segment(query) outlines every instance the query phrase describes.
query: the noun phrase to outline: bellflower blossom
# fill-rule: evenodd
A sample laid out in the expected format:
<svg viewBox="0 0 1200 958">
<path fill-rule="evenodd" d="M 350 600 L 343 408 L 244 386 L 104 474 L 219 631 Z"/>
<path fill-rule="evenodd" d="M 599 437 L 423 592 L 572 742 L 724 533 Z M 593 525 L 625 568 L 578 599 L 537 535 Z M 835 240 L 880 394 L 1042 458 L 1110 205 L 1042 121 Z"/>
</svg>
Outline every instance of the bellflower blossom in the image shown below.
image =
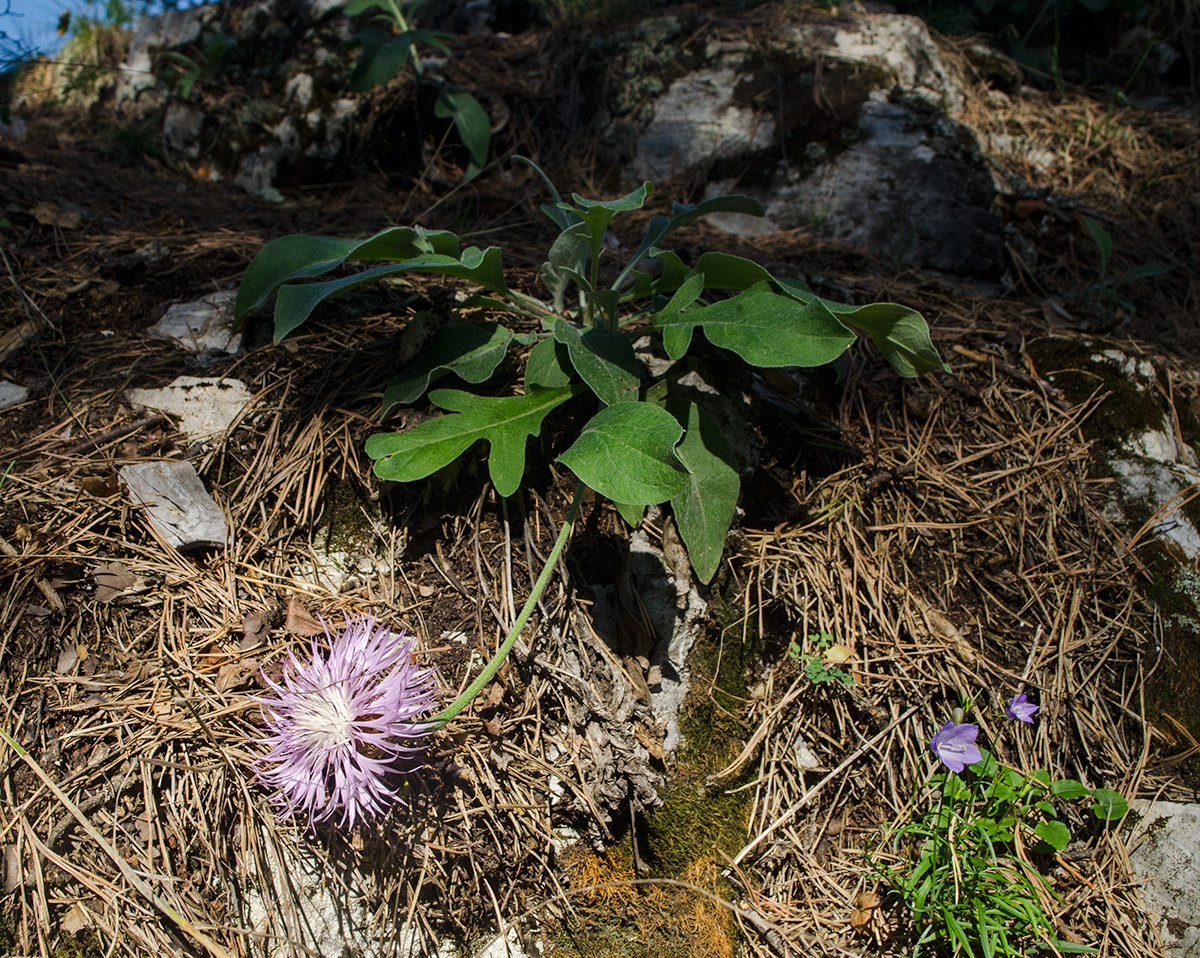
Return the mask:
<svg viewBox="0 0 1200 958">
<path fill-rule="evenodd" d="M 326 626 L 327 652 L 313 639 L 311 661 L 301 661 L 291 652 L 279 682 L 263 676 L 273 695 L 258 698 L 267 735 L 259 741 L 270 749 L 257 763 L 259 780 L 276 791 L 272 797 L 284 818 L 303 813 L 313 825 L 340 813 L 340 824 L 350 829 L 356 821 L 379 817 L 400 800 L 398 791 L 387 783 L 390 774 L 406 770 L 420 749 L 411 743 L 428 732 L 428 725 L 418 720 L 436 707 L 434 668 L 421 668 L 412 662 L 413 641 L 365 615 L 348 620 L 344 631 L 335 637 Z"/>
<path fill-rule="evenodd" d="M 1033 723 L 1033 715 L 1039 710 L 1039 706 L 1028 702 L 1026 693 L 1022 692 L 1013 697 L 1009 702 L 1005 712 L 1006 717 L 1011 720 L 1015 720 L 1029 724 Z"/>
<path fill-rule="evenodd" d="M 978 726 L 968 723 L 958 724 L 948 720 L 930 742 L 930 747 L 941 762 L 954 772 L 961 773 L 965 766 L 979 762 L 982 757 L 978 747 L 974 744 L 979 732 Z"/>
</svg>

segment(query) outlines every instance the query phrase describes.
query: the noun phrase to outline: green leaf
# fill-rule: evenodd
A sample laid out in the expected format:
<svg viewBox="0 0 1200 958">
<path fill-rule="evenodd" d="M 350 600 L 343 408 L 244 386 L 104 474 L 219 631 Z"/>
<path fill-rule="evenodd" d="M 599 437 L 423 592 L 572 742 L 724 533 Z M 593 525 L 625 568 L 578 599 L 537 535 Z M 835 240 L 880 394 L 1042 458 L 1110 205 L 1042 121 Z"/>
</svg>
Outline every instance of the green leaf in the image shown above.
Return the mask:
<svg viewBox="0 0 1200 958">
<path fill-rule="evenodd" d="M 876 303 L 858 307 L 851 307 L 822 300 L 834 315 L 845 324 L 861 330 L 867 334 L 875 345 L 897 372 L 903 377 L 916 377 L 933 370 L 951 371 L 941 360 L 931 341 L 928 326 L 921 314 L 910 308 L 892 303 Z"/>
<path fill-rule="evenodd" d="M 586 212 L 593 209 L 602 209 L 613 213 L 640 209 L 644 204 L 646 200 L 655 191 L 652 182 L 645 181 L 641 186 L 628 194 L 617 199 L 609 201 L 589 200 L 576 193 L 572 193 L 572 198 L 579 210 Z"/>
<path fill-rule="evenodd" d="M 410 61 L 415 40 L 414 31 L 406 31 L 398 35 L 377 27 L 370 27 L 360 32 L 361 51 L 359 59 L 350 75 L 349 87 L 352 92 L 364 92 L 377 85 L 384 86 Z"/>
<path fill-rule="evenodd" d="M 1060 852 L 1067 847 L 1070 841 L 1070 831 L 1063 823 L 1056 821 L 1040 822 L 1034 827 L 1035 834 L 1056 851 Z"/>
<path fill-rule="evenodd" d="M 1121 794 L 1113 790 L 1105 788 L 1096 788 L 1092 794 L 1094 801 L 1092 808 L 1094 815 L 1101 820 L 1110 821 L 1116 820 L 1125 816 L 1129 810 L 1128 802 Z"/>
<path fill-rule="evenodd" d="M 547 337 L 536 344 L 531 351 L 527 360 L 524 378 L 526 393 L 535 388 L 548 388 L 568 385 L 571 380 L 572 367 L 567 348 L 551 337 Z"/>
<path fill-rule="evenodd" d="M 1152 277 L 1170 272 L 1173 267 L 1167 264 L 1158 263 L 1140 265 L 1131 269 L 1109 284 L 1109 289 L 1115 289 L 1129 282 L 1139 279 Z"/>
<path fill-rule="evenodd" d="M 708 199 L 697 205 L 673 203 L 671 217 L 656 216 L 651 219 L 639 246 L 615 281 L 612 288 L 617 289 L 623 284 L 627 276 L 650 252 L 667 235 L 705 215 L 716 212 L 735 212 L 763 217 L 765 211 L 759 202 L 749 197 L 738 195 L 727 195 Z"/>
<path fill-rule="evenodd" d="M 632 505 L 664 503 L 687 488 L 687 475 L 674 453 L 674 447 L 682 435 L 682 429 L 670 413 L 658 406 L 640 402 L 624 402 L 604 408 L 585 425 L 576 441 L 558 459 L 589 487 L 615 502 Z"/>
<path fill-rule="evenodd" d="M 404 272 L 434 273 L 471 280 L 486 288 L 503 293 L 509 292 L 504 280 L 500 250 L 494 246 L 482 251 L 474 247 L 464 250 L 460 258 L 435 253 L 425 254 L 403 262 L 381 266 L 337 280 L 301 285 L 288 285 L 279 289 L 275 309 L 275 343 L 279 341 L 306 321 L 317 306 L 326 299 L 340 295 L 356 287 Z"/>
<path fill-rule="evenodd" d="M 671 359 L 680 359 L 690 342 L 691 330 L 700 325 L 713 345 L 731 350 L 753 365 L 761 367 L 816 366 L 835 360 L 856 338 L 820 300 L 804 305 L 792 298 L 772 291 L 770 283 L 762 282 L 732 298 L 672 316 L 659 312 L 654 324 L 664 330 L 664 346 Z"/>
<path fill-rule="evenodd" d="M 580 221 L 577 213 L 561 208 L 564 206 L 561 195 L 554 184 L 540 167 L 529 158 L 514 154 L 513 159 L 524 164 L 532 169 L 541 179 L 551 194 L 554 205 L 543 204 L 540 209 L 561 229 L 565 229 L 571 225 Z"/>
<path fill-rule="evenodd" d="M 516 491 L 524 474 L 526 438 L 538 435 L 544 417 L 553 409 L 581 390 L 578 385 L 539 390 L 517 397 L 483 397 L 457 390 L 435 390 L 428 395 L 432 403 L 453 414 L 427 421 L 406 432 L 378 434 L 367 440 L 366 452 L 375 462 L 374 471 L 380 478 L 398 481 L 412 481 L 426 477 L 451 462 L 478 440 L 485 439 L 490 445 L 489 473 L 498 494 L 507 497 Z"/>
<path fill-rule="evenodd" d="M 1106 273 L 1108 263 L 1112 250 L 1112 242 L 1111 237 L 1107 231 L 1100 223 L 1093 219 L 1085 216 L 1084 219 L 1085 225 L 1099 249 L 1101 257 L 1101 264 L 1100 271 L 1102 276 Z"/>
<path fill-rule="evenodd" d="M 435 116 L 452 120 L 460 138 L 468 150 L 472 161 L 480 168 L 486 163 L 490 148 L 491 122 L 486 111 L 476 98 L 464 90 L 453 90 L 447 86 L 441 86 L 434 109 Z"/>
<path fill-rule="evenodd" d="M 671 499 L 676 523 L 697 576 L 704 584 L 709 582 L 719 566 L 726 536 L 734 516 L 740 485 L 735 458 L 718 424 L 698 404 L 676 400 L 668 402 L 667 408 L 686 429 L 684 437 L 674 451 L 688 472 L 688 487 Z"/>
<path fill-rule="evenodd" d="M 587 329 L 582 333 L 568 321 L 560 317 L 554 324 L 554 339 L 568 349 L 572 366 L 601 401 L 610 406 L 620 403 L 637 401 L 640 383 L 634 349 L 628 337 L 600 328 Z"/>
<path fill-rule="evenodd" d="M 646 506 L 642 505 L 632 505 L 613 502 L 616 509 L 626 523 L 633 528 L 636 528 L 641 522 L 645 512 Z"/>
<path fill-rule="evenodd" d="M 1051 795 L 1069 800 L 1081 798 L 1091 794 L 1091 790 L 1078 781 L 1071 779 L 1056 780 L 1050 784 Z"/>
<path fill-rule="evenodd" d="M 505 327 L 492 322 L 448 326 L 440 332 L 434 344 L 417 358 L 415 362 L 389 382 L 384 392 L 381 418 L 386 418 L 397 405 L 413 403 L 429 388 L 430 382 L 451 371 L 468 383 L 479 383 L 488 379 L 503 359 L 513 338 L 512 332 Z"/>
<path fill-rule="evenodd" d="M 556 239 L 549 252 L 548 259 L 541 268 L 542 278 L 552 296 L 555 312 L 561 312 L 563 308 L 565 293 L 571 279 L 570 270 L 578 274 L 584 266 L 590 245 L 589 240 L 590 232 L 587 223 L 578 222 L 564 229 Z"/>
<path fill-rule="evenodd" d="M 427 230 L 421 227 L 393 227 L 365 239 L 350 239 L 299 234 L 278 238 L 266 244 L 256 255 L 244 273 L 235 304 L 235 319 L 239 324 L 247 314 L 261 305 L 284 283 L 329 272 L 345 262 L 373 260 L 392 261 L 407 260 L 425 253 L 436 253 L 455 258 L 459 254 L 458 238 L 451 232 Z"/>
</svg>

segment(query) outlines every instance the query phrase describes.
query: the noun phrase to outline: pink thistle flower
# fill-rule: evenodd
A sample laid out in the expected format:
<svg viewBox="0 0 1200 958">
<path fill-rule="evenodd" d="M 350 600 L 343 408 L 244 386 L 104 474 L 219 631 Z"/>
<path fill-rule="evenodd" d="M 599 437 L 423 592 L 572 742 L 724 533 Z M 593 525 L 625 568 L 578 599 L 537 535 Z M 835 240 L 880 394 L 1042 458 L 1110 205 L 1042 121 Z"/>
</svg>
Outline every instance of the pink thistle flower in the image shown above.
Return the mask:
<svg viewBox="0 0 1200 958">
<path fill-rule="evenodd" d="M 981 761 L 982 756 L 975 742 L 979 732 L 978 726 L 968 723 L 958 724 L 948 720 L 930 742 L 930 747 L 941 762 L 954 772 L 961 773 L 965 766 Z"/>
<path fill-rule="evenodd" d="M 1026 693 L 1022 692 L 1013 697 L 1009 702 L 1005 712 L 1007 718 L 1029 724 L 1033 724 L 1033 715 L 1039 710 L 1040 706 L 1028 702 Z"/>
<path fill-rule="evenodd" d="M 299 661 L 291 651 L 279 683 L 263 676 L 273 695 L 258 698 L 268 734 L 259 741 L 270 749 L 256 764 L 259 780 L 276 791 L 272 797 L 284 819 L 302 813 L 315 825 L 340 812 L 340 823 L 348 829 L 357 821 L 379 817 L 401 800 L 397 789 L 388 785 L 390 774 L 408 770 L 421 748 L 410 743 L 427 733 L 429 725 L 418 720 L 436 706 L 434 668 L 420 668 L 412 662 L 413 641 L 365 615 L 347 621 L 345 631 L 334 637 L 326 625 L 327 653 L 313 639 L 311 661 Z"/>
</svg>

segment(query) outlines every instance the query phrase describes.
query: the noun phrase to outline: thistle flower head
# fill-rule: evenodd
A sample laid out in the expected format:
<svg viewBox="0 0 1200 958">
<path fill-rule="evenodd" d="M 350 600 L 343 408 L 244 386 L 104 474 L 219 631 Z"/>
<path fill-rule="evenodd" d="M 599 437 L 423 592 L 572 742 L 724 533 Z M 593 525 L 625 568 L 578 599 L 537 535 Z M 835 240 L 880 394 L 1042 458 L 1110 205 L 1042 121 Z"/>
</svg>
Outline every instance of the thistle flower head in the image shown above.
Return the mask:
<svg viewBox="0 0 1200 958">
<path fill-rule="evenodd" d="M 393 773 L 409 770 L 420 748 L 412 743 L 428 731 L 428 725 L 418 720 L 435 708 L 434 668 L 420 668 L 412 662 L 413 642 L 367 615 L 348 620 L 344 631 L 335 637 L 326 626 L 327 650 L 313 638 L 310 660 L 301 661 L 291 652 L 279 682 L 263 677 L 272 694 L 258 699 L 267 733 L 260 741 L 270 749 L 257 763 L 257 777 L 276 792 L 272 797 L 284 818 L 303 813 L 314 825 L 340 813 L 340 823 L 349 829 L 356 821 L 379 817 L 400 800 L 398 792 L 387 780 Z"/>
<path fill-rule="evenodd" d="M 978 726 L 968 723 L 956 724 L 953 720 L 945 723 L 931 741 L 929 746 L 941 762 L 954 772 L 961 773 L 965 766 L 981 761 L 982 756 L 975 742 L 979 732 Z"/>
</svg>

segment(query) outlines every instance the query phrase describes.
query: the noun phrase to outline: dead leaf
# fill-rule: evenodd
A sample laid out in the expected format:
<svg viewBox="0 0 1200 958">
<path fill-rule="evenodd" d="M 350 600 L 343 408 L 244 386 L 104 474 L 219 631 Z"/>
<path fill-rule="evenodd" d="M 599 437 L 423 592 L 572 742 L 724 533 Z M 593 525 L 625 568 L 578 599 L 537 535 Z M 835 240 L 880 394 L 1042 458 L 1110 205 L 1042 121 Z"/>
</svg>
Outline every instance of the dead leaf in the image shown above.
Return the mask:
<svg viewBox="0 0 1200 958">
<path fill-rule="evenodd" d="M 76 483 L 83 491 L 98 498 L 109 498 L 119 493 L 120 489 L 115 474 L 106 476 L 86 476 L 77 478 Z"/>
<path fill-rule="evenodd" d="M 874 911 L 879 905 L 882 899 L 875 891 L 866 891 L 859 894 L 855 900 L 855 906 L 850 913 L 850 922 L 853 929 L 857 932 L 865 931 L 871 923 Z"/>
<path fill-rule="evenodd" d="M 91 926 L 91 919 L 78 901 L 63 916 L 59 922 L 59 930 L 66 934 L 75 934 Z"/>
<path fill-rule="evenodd" d="M 56 666 L 56 672 L 64 675 L 70 673 L 78 662 L 79 658 L 78 652 L 76 646 L 72 644 L 67 644 L 61 651 Z"/>
<path fill-rule="evenodd" d="M 251 658 L 235 662 L 225 663 L 218 670 L 215 682 L 217 690 L 222 693 L 241 686 L 251 674 L 257 671 L 258 663 L 256 659 Z"/>
<path fill-rule="evenodd" d="M 43 201 L 37 204 L 28 211 L 41 226 L 52 226 L 64 229 L 79 229 L 83 224 L 83 217 L 79 212 L 70 210 L 62 210 L 57 204 Z"/>
<path fill-rule="evenodd" d="M 302 606 L 293 596 L 289 600 L 286 614 L 285 629 L 295 635 L 310 637 L 326 633 L 325 627 Z"/>
<path fill-rule="evenodd" d="M 824 654 L 823 659 L 825 666 L 842 664 L 854 658 L 854 653 L 850 648 L 844 645 L 836 644 L 829 647 Z"/>
<path fill-rule="evenodd" d="M 499 682 L 494 682 L 485 689 L 478 701 L 478 710 L 483 710 L 495 708 L 502 704 L 505 692 L 504 688 Z"/>
<path fill-rule="evenodd" d="M 119 562 L 113 562 L 98 568 L 93 574 L 96 585 L 95 596 L 98 602 L 109 603 L 127 590 L 136 586 L 138 582 L 129 569 Z"/>
<path fill-rule="evenodd" d="M 239 650 L 244 652 L 264 642 L 270 630 L 270 614 L 264 610 L 250 613 L 244 617 L 243 626 L 244 637 L 239 644 Z"/>
</svg>

